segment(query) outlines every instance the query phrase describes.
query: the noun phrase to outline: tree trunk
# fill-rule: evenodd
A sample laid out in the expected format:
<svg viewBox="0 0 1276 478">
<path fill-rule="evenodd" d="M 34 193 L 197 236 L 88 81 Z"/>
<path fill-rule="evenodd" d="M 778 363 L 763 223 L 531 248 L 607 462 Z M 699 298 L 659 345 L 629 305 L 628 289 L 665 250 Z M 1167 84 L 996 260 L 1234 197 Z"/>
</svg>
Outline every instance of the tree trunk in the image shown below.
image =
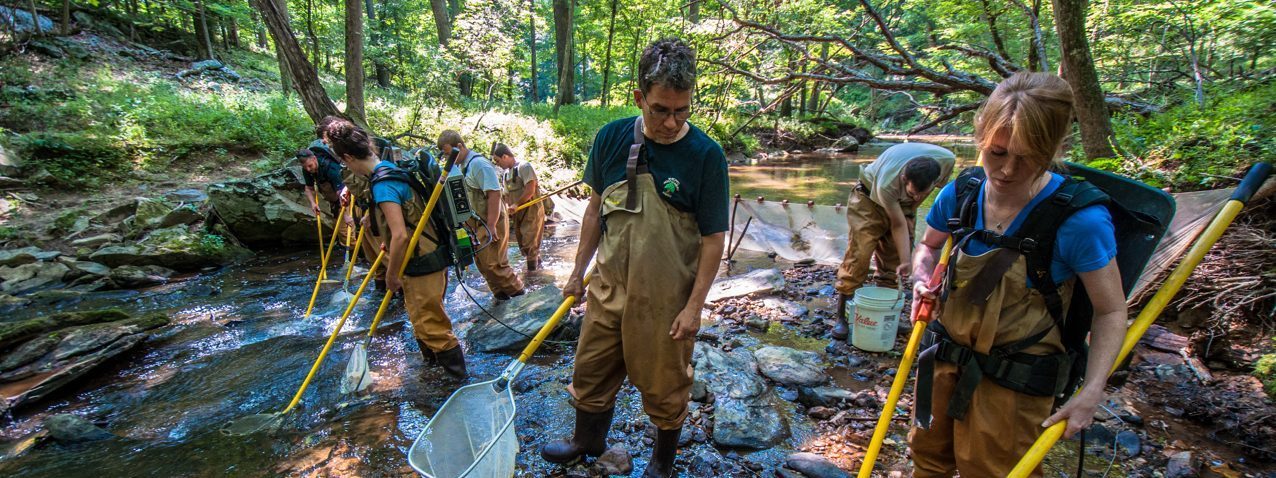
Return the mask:
<svg viewBox="0 0 1276 478">
<path fill-rule="evenodd" d="M 201 56 L 206 59 L 215 59 L 209 28 L 208 29 L 207 16 L 204 6 L 204 0 L 195 0 L 196 10 L 194 20 L 195 30 L 199 47 L 199 51 L 197 56 Z"/>
<path fill-rule="evenodd" d="M 574 80 L 579 90 L 577 101 L 588 101 L 587 90 L 588 84 L 587 75 L 589 60 L 587 46 L 587 42 L 588 38 L 582 30 L 578 43 L 572 50 L 581 52 L 580 67 L 580 71 L 579 76 Z"/>
<path fill-rule="evenodd" d="M 383 22 L 379 23 L 376 18 L 375 11 L 375 6 L 373 0 L 365 0 L 365 6 L 371 32 L 371 41 L 374 46 L 381 46 L 381 33 Z M 375 69 L 378 86 L 382 88 L 388 88 L 391 86 L 390 81 L 390 71 L 388 67 L 379 54 L 373 61 Z"/>
<path fill-rule="evenodd" d="M 338 114 L 336 106 L 327 95 L 320 82 L 315 69 L 299 46 L 289 24 L 286 7 L 286 0 L 250 0 L 252 4 L 261 14 L 281 55 L 281 63 L 286 63 L 308 116 L 316 123 L 325 116 Z"/>
<path fill-rule="evenodd" d="M 256 10 L 251 10 L 254 29 L 256 46 L 260 49 L 265 49 L 267 46 L 267 36 L 265 28 Z"/>
<path fill-rule="evenodd" d="M 1080 130 L 1083 149 L 1089 159 L 1116 157 L 1112 144 L 1113 133 L 1104 94 L 1099 83 L 1084 29 L 1085 5 L 1084 0 L 1052 0 L 1058 37 L 1060 42 L 1062 75 L 1073 91 L 1075 112 Z"/>
<path fill-rule="evenodd" d="M 43 34 L 42 28 L 39 20 L 39 16 L 36 5 L 34 0 L 29 0 L 29 8 L 34 30 L 36 36 L 42 36 Z M 15 18 L 16 22 L 16 14 L 13 14 Z"/>
<path fill-rule="evenodd" d="M 539 102 L 538 93 L 538 71 L 537 54 L 536 21 L 535 0 L 528 0 L 529 9 L 530 47 L 530 69 L 531 85 L 530 99 L 533 104 Z"/>
<path fill-rule="evenodd" d="M 574 0 L 553 0 L 553 12 L 555 28 L 555 41 L 558 76 L 558 89 L 555 104 L 555 110 L 562 105 L 575 103 L 574 90 L 574 82 L 575 78 L 573 42 L 574 18 Z"/>
<path fill-rule="evenodd" d="M 430 0 L 431 8 L 434 18 L 440 46 L 445 49 L 449 44 L 452 35 L 451 28 L 451 17 L 448 11 L 448 7 L 447 0 Z"/>
<path fill-rule="evenodd" d="M 71 21 L 70 8 L 71 4 L 70 0 L 63 0 L 61 14 L 61 29 L 62 35 L 70 35 L 71 27 Z"/>
<path fill-rule="evenodd" d="M 237 20 L 233 17 L 228 19 L 227 27 L 228 37 L 228 41 L 231 47 L 240 48 L 240 41 Z"/>
<path fill-rule="evenodd" d="M 347 99 L 346 113 L 349 118 L 362 128 L 367 129 L 364 95 L 363 42 L 363 21 L 362 2 L 358 0 L 345 0 L 345 44 L 346 48 L 345 61 L 346 95 Z"/>
<path fill-rule="evenodd" d="M 314 26 L 313 15 L 313 0 L 306 0 L 306 29 L 307 37 L 311 45 L 310 52 L 310 59 L 317 65 L 319 65 L 320 53 L 320 46 Z"/>
<path fill-rule="evenodd" d="M 612 61 L 611 55 L 615 30 L 615 22 L 617 14 L 618 0 L 612 0 L 610 6 L 610 17 L 605 51 L 603 81 L 601 95 L 601 103 L 603 107 L 608 106 L 610 93 L 610 80 Z M 698 4 L 693 0 L 692 5 Z"/>
<path fill-rule="evenodd" d="M 693 24 L 698 24 L 700 20 L 700 0 L 690 0 L 688 6 L 688 20 Z M 613 19 L 614 17 L 614 8 L 613 10 Z"/>
</svg>

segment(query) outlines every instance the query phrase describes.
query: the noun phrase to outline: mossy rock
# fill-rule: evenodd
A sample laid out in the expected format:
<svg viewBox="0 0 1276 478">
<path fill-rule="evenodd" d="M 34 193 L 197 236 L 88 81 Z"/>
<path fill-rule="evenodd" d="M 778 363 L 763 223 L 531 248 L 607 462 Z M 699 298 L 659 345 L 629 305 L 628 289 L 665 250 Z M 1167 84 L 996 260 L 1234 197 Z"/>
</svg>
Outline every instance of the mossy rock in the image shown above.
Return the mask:
<svg viewBox="0 0 1276 478">
<path fill-rule="evenodd" d="M 67 327 L 118 321 L 131 318 L 129 314 L 117 309 L 103 309 L 90 311 L 58 313 L 38 318 L 12 322 L 0 322 L 0 350 L 34 336 Z"/>
</svg>

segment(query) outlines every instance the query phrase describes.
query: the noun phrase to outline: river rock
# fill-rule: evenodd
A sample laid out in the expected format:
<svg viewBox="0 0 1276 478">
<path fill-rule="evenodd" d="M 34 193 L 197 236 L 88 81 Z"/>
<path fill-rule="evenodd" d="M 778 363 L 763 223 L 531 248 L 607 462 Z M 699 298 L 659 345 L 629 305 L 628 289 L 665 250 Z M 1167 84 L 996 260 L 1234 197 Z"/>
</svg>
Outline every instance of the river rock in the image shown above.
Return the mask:
<svg viewBox="0 0 1276 478">
<path fill-rule="evenodd" d="M 0 285 L 0 292 L 8 294 L 17 294 L 61 284 L 62 280 L 70 270 L 66 265 L 56 262 L 37 262 L 14 267 L 0 267 L 0 280 L 4 280 Z"/>
<path fill-rule="evenodd" d="M 820 365 L 822 361 L 818 353 L 803 351 L 785 347 L 767 346 L 759 349 L 754 352 L 760 372 L 765 376 L 778 383 L 791 386 L 813 386 L 825 383 L 829 379 Z"/>
<path fill-rule="evenodd" d="M 176 271 L 159 266 L 150 265 L 146 266 L 138 266 L 124 265 L 110 271 L 110 281 L 118 289 L 130 289 L 165 283 Z"/>
<path fill-rule="evenodd" d="M 767 308 L 777 312 L 781 316 L 781 320 L 791 321 L 800 319 L 810 313 L 808 308 L 790 300 L 769 297 L 762 300 L 762 305 Z"/>
<path fill-rule="evenodd" d="M 133 222 L 134 227 L 140 229 L 145 229 L 159 226 L 162 220 L 173 210 L 173 206 L 161 199 L 147 198 L 137 198 Z"/>
<path fill-rule="evenodd" d="M 69 246 L 79 248 L 81 247 L 94 248 L 110 243 L 122 241 L 122 237 L 117 234 L 109 233 L 102 234 L 70 241 Z"/>
<path fill-rule="evenodd" d="M 62 254 L 57 251 L 46 251 L 33 246 L 16 249 L 4 250 L 0 250 L 0 266 L 6 266 L 13 267 L 43 261 L 48 261 L 56 258 Z"/>
<path fill-rule="evenodd" d="M 799 472 L 804 476 L 811 478 L 848 478 L 849 474 L 839 468 L 830 461 L 824 457 L 813 453 L 802 452 L 789 455 L 786 459 L 785 466 Z"/>
<path fill-rule="evenodd" d="M 59 314 L 25 321 L 6 323 L 0 330 L 0 343 L 11 344 L 14 340 L 26 337 L 55 336 L 58 342 L 50 348 L 46 342 L 28 348 L 25 344 L 16 348 L 25 355 L 22 359 L 26 364 L 0 373 L 0 412 L 44 398 L 56 390 L 77 379 L 108 360 L 137 346 L 148 336 L 147 331 L 168 323 L 168 317 L 158 314 L 132 318 L 120 312 L 108 310 L 73 314 Z M 125 319 L 100 323 L 90 323 L 120 316 Z M 46 353 L 31 360 L 32 350 Z M 89 325 L 72 325 L 88 321 Z"/>
<path fill-rule="evenodd" d="M 206 233 L 202 231 L 192 232 L 182 226 L 170 228 L 160 229 L 152 232 L 136 245 L 112 245 L 104 247 L 90 255 L 91 260 L 115 267 L 126 265 L 156 265 L 180 271 L 196 270 L 208 266 L 228 264 L 240 258 L 246 257 L 252 253 L 218 235 Z"/>
<path fill-rule="evenodd" d="M 69 257 L 64 256 L 58 258 L 58 262 L 67 266 L 69 270 L 62 280 L 69 283 L 80 283 L 109 275 L 111 270 L 109 267 L 102 264 L 89 261 L 81 261 L 75 260 Z"/>
<path fill-rule="evenodd" d="M 107 439 L 116 436 L 97 426 L 85 418 L 71 414 L 58 414 L 49 418 L 44 422 L 44 426 L 48 431 L 48 438 L 63 444 L 72 444 Z"/>
<path fill-rule="evenodd" d="M 615 445 L 608 449 L 596 460 L 595 464 L 599 467 L 599 471 L 605 476 L 616 475 L 628 476 L 631 472 L 633 468 L 632 461 L 632 457 L 628 449 L 621 445 Z"/>
<path fill-rule="evenodd" d="M 299 179 L 299 169 L 284 168 L 252 179 L 230 181 L 210 185 L 208 189 L 209 204 L 235 237 L 249 245 L 276 246 L 280 243 L 316 242 L 315 218 L 303 194 L 304 186 Z M 332 218 L 325 214 L 323 223 L 332 225 Z"/>
<path fill-rule="evenodd" d="M 1166 465 L 1165 478 L 1189 478 L 1198 476 L 1197 466 L 1194 460 L 1192 452 L 1188 451 L 1183 451 L 1174 454 L 1170 457 Z"/>
<path fill-rule="evenodd" d="M 757 370 L 757 362 L 752 353 L 738 349 L 727 353 L 712 347 L 697 347 L 693 356 L 696 380 L 705 383 L 707 390 L 714 395 L 714 415 L 713 440 L 718 446 L 764 449 L 772 446 L 787 436 L 787 427 L 775 406 L 771 403 L 769 389 Z"/>
<path fill-rule="evenodd" d="M 180 225 L 186 225 L 193 224 L 204 219 L 204 215 L 191 205 L 182 205 L 173 209 L 160 219 L 158 227 L 167 228 Z"/>
<path fill-rule="evenodd" d="M 786 284 L 782 274 L 777 269 L 759 269 L 742 275 L 730 277 L 725 277 L 714 283 L 705 301 L 711 303 L 722 299 L 771 292 L 783 289 Z"/>
<path fill-rule="evenodd" d="M 464 332 L 465 340 L 471 350 L 481 352 L 520 349 L 530 342 L 530 336 L 534 336 L 553 312 L 562 302 L 561 290 L 554 286 L 548 285 L 527 294 L 504 301 L 498 301 L 493 305 L 487 307 L 488 311 L 505 325 L 491 319 L 481 310 L 471 318 L 475 323 Z"/>
</svg>

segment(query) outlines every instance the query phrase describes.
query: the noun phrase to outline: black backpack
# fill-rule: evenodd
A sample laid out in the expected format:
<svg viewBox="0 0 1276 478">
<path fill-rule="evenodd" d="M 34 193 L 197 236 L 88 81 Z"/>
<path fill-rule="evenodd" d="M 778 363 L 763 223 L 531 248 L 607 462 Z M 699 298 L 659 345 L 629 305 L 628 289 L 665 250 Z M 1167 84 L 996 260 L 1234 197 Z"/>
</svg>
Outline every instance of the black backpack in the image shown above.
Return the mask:
<svg viewBox="0 0 1276 478">
<path fill-rule="evenodd" d="M 457 212 L 451 210 L 450 202 L 441 197 L 431 214 L 429 219 L 439 237 L 424 231 L 421 237 L 439 246 L 432 253 L 410 259 L 405 274 L 409 276 L 419 276 L 431 274 L 452 266 L 466 267 L 474 262 L 474 251 L 468 239 L 472 234 L 460 234 L 465 228 L 464 224 L 455 220 Z M 400 181 L 406 183 L 423 202 L 429 198 L 442 173 L 441 168 L 432 155 L 424 149 L 410 151 L 408 158 L 396 162 L 396 167 L 375 169 L 369 183 L 373 185 L 383 181 Z M 416 218 L 405 218 L 408 227 L 415 227 Z M 372 228 L 375 234 L 378 229 L 375 223 Z M 467 237 L 461 241 L 457 236 Z"/>
<path fill-rule="evenodd" d="M 1087 338 L 1091 328 L 1094 310 L 1083 283 L 1076 281 L 1066 313 L 1051 270 L 1056 234 L 1066 220 L 1080 210 L 1095 205 L 1104 205 L 1112 216 L 1117 247 L 1116 262 L 1120 271 L 1124 296 L 1128 297 L 1165 231 L 1174 211 L 1174 200 L 1164 192 L 1133 180 L 1073 163 L 1067 163 L 1064 182 L 1050 197 L 1036 205 L 1014 235 L 1002 235 L 974 228 L 978 205 L 977 198 L 980 187 L 986 177 L 981 166 L 964 169 L 955 182 L 959 215 L 948 219 L 948 227 L 953 233 L 954 244 L 959 244 L 968 238 L 976 238 L 995 247 L 1014 249 L 1024 254 L 1032 287 L 1043 295 L 1050 315 L 1061 332 L 1063 345 L 1073 361 L 1063 394 L 1065 399 L 1079 385 L 1086 367 Z M 1008 344 L 1007 347 L 1021 350 L 1044 338 L 1044 333 L 1024 339 L 1023 343 Z M 956 268 L 949 268 L 950 284 Z"/>
</svg>

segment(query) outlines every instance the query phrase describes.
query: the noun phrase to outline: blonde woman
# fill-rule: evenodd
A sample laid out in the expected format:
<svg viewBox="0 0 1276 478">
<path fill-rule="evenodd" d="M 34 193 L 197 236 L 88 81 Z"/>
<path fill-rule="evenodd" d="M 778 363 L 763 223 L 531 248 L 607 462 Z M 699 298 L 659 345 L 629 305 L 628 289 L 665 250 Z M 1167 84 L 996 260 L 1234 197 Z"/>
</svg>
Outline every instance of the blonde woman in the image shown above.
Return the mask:
<svg viewBox="0 0 1276 478">
<path fill-rule="evenodd" d="M 1104 394 L 1105 376 L 1116 358 L 1126 326 L 1127 311 L 1116 261 L 1116 243 L 1111 215 L 1103 204 L 1068 210 L 1072 195 L 1091 187 L 1055 172 L 1061 170 L 1060 154 L 1071 123 L 1073 104 L 1068 84 L 1054 74 L 1018 73 L 1000 83 L 976 116 L 975 137 L 983 167 L 969 169 L 942 190 L 927 218 L 928 227 L 914 255 L 915 298 L 944 296 L 939 318 L 930 324 L 919 362 L 915 423 L 909 435 L 916 477 L 1005 476 L 1046 426 L 1068 419 L 1067 437 L 1088 426 Z M 1074 365 L 1087 357 L 1068 353 L 1061 340 L 1061 323 L 1074 287 L 1083 285 L 1094 310 L 1087 362 L 1080 391 L 1055 411 L 1053 405 Z M 955 244 L 946 284 L 932 289 L 926 284 L 944 244 L 951 236 Z"/>
</svg>

